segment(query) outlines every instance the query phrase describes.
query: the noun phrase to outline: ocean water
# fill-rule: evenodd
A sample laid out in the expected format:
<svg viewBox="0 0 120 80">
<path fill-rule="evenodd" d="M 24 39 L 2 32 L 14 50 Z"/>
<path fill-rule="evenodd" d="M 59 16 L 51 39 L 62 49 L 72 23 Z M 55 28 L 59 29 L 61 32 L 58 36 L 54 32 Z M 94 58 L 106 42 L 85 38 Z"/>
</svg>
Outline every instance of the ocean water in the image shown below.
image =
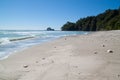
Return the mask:
<svg viewBox="0 0 120 80">
<path fill-rule="evenodd" d="M 48 31 L 32 30 L 0 30 L 0 59 L 4 59 L 8 57 L 8 56 L 14 52 L 27 48 L 34 45 L 42 43 L 48 41 L 58 38 L 65 36 L 76 35 L 81 34 L 79 35 L 88 34 L 88 32 L 78 31 Z"/>
</svg>

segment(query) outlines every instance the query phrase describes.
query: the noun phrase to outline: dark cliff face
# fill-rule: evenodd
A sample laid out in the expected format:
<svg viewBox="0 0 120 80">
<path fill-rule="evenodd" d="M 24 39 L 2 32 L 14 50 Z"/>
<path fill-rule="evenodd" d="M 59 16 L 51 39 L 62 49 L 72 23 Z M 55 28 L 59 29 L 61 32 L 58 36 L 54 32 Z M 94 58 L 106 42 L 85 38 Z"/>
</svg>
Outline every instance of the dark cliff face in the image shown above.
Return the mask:
<svg viewBox="0 0 120 80">
<path fill-rule="evenodd" d="M 49 27 L 48 26 L 47 31 L 54 31 L 54 29 L 53 29 Z"/>
<path fill-rule="evenodd" d="M 96 16 L 87 16 L 89 17 L 79 19 L 76 23 L 68 22 L 61 27 L 61 30 L 66 31 L 93 31 L 108 30 L 119 30 L 120 28 L 120 7 L 119 9 L 115 9 L 113 10 L 109 9 L 107 10 L 103 13 L 99 14 Z"/>
</svg>

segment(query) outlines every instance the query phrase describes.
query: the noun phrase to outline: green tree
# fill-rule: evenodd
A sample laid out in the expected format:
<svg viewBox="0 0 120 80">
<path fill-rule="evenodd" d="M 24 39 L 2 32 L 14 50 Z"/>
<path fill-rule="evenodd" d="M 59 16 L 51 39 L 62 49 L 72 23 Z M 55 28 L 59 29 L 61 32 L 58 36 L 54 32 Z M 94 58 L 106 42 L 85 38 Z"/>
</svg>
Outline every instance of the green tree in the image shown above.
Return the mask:
<svg viewBox="0 0 120 80">
<path fill-rule="evenodd" d="M 115 30 L 120 29 L 120 7 L 119 9 L 115 9 L 113 10 L 109 9 L 107 10 L 103 13 L 99 14 L 96 16 L 89 16 L 85 18 L 81 18 L 77 21 L 75 22 L 77 23 L 68 22 L 62 26 L 61 30 L 72 31 L 76 31 L 74 30 L 79 31 L 92 31 L 107 30 Z"/>
</svg>

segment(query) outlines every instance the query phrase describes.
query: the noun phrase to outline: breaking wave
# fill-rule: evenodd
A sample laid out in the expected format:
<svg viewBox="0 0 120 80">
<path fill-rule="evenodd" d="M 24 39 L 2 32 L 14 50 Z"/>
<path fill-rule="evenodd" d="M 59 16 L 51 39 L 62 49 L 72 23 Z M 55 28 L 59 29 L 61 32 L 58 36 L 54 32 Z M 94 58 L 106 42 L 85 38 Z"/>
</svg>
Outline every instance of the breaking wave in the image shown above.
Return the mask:
<svg viewBox="0 0 120 80">
<path fill-rule="evenodd" d="M 26 36 L 28 37 L 24 37 L 12 38 L 1 38 L 0 40 L 0 44 L 5 45 L 3 44 L 8 44 L 12 42 L 17 41 L 25 40 L 35 38 L 34 36 Z"/>
</svg>

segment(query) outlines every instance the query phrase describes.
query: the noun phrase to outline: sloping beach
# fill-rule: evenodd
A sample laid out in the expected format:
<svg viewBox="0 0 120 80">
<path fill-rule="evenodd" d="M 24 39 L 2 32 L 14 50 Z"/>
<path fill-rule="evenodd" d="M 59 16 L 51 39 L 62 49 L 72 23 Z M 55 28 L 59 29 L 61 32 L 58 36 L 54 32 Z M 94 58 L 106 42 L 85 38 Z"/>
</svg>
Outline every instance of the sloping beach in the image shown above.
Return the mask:
<svg viewBox="0 0 120 80">
<path fill-rule="evenodd" d="M 90 34 L 73 36 L 63 37 L 56 40 L 37 45 L 24 50 L 13 54 L 6 59 L 2 60 L 0 60 L 0 80 L 120 80 L 120 30 L 115 30 L 117 31 L 106 31 L 94 32 Z"/>
</svg>

